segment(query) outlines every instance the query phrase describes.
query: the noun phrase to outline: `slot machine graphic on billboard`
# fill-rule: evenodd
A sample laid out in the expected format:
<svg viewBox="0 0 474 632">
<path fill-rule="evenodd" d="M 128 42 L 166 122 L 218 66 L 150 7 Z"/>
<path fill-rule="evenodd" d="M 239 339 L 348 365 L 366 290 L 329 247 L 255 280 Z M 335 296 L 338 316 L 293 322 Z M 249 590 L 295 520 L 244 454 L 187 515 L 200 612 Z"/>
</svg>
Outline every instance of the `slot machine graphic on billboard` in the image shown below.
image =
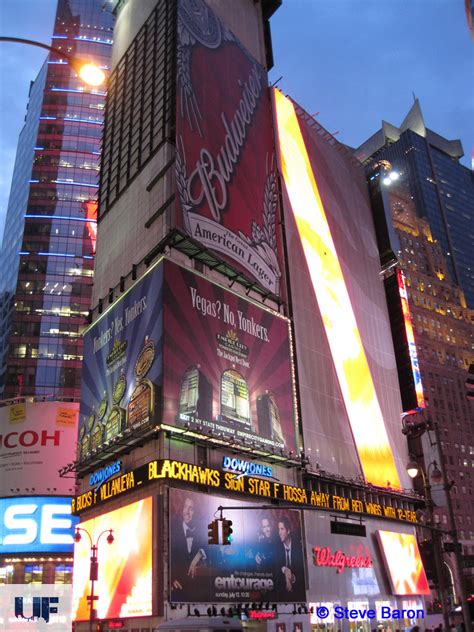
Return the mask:
<svg viewBox="0 0 474 632">
<path fill-rule="evenodd" d="M 219 603 L 239 600 L 285 602 L 300 602 L 306 600 L 303 548 L 301 534 L 300 511 L 278 509 L 250 511 L 230 509 L 224 511 L 225 518 L 232 521 L 233 537 L 231 545 L 208 545 L 208 523 L 214 519 L 217 507 L 225 502 L 226 498 L 200 493 L 170 488 L 170 593 L 172 602 L 212 602 Z M 254 507 L 251 503 L 241 502 L 242 507 Z"/>
<path fill-rule="evenodd" d="M 164 338 L 163 358 L 164 362 L 163 387 L 164 398 L 163 423 L 170 426 L 188 427 L 203 433 L 241 440 L 250 440 L 267 449 L 295 449 L 295 421 L 288 324 L 287 320 L 244 299 L 197 275 L 167 261 L 165 265 Z"/>
<path fill-rule="evenodd" d="M 78 458 L 83 461 L 94 451 L 99 449 L 104 443 L 112 441 L 124 431 L 140 432 L 152 424 L 159 412 L 162 368 L 161 347 L 162 325 L 162 288 L 163 266 L 157 265 L 118 300 L 85 332 L 78 445 Z"/>
<path fill-rule="evenodd" d="M 177 104 L 176 125 L 176 181 L 178 197 L 176 224 L 181 229 L 266 290 L 277 296 L 280 292 L 281 267 L 280 240 L 277 231 L 279 209 L 271 110 L 266 71 L 250 54 L 203 0 L 178 0 Z"/>
</svg>

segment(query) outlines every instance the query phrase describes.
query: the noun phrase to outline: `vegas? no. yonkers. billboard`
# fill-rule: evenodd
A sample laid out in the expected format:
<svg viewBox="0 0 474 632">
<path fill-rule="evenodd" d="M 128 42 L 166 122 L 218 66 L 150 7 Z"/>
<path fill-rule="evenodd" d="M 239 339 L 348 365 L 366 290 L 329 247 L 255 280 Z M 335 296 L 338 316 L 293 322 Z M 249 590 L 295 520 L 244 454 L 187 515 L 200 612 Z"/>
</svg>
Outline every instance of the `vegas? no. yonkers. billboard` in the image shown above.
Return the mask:
<svg viewBox="0 0 474 632">
<path fill-rule="evenodd" d="M 280 293 L 281 270 L 280 241 L 277 229 L 279 222 L 278 192 L 271 110 L 266 71 L 248 52 L 203 0 L 179 0 L 178 7 L 177 102 L 176 137 L 176 179 L 178 203 L 177 226 L 266 290 L 276 295 Z"/>
<path fill-rule="evenodd" d="M 168 425 L 185 426 L 203 433 L 238 441 L 247 440 L 262 448 L 280 450 L 295 450 L 296 436 L 288 320 L 245 299 L 185 269 L 166 262 L 164 291 L 163 408 L 163 422 Z"/>
</svg>

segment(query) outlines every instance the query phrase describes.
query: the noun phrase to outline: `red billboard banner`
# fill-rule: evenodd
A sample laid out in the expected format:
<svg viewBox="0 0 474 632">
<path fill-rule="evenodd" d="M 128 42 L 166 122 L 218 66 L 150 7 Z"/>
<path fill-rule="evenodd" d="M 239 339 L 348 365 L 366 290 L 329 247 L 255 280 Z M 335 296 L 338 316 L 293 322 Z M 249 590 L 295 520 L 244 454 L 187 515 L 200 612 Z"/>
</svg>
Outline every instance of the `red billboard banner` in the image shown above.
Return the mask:
<svg viewBox="0 0 474 632">
<path fill-rule="evenodd" d="M 230 439 L 247 440 L 269 449 L 295 450 L 295 422 L 289 340 L 289 323 L 286 319 L 224 289 L 187 270 L 165 262 L 163 391 L 164 395 L 163 423 Z"/>
<path fill-rule="evenodd" d="M 172 488 L 170 492 L 170 557 L 170 596 L 172 602 L 200 602 L 223 603 L 244 601 L 255 602 L 302 602 L 306 599 L 304 568 L 304 554 L 301 533 L 301 516 L 299 511 L 278 508 L 249 511 L 231 508 L 225 510 L 225 518 L 232 521 L 233 537 L 231 545 L 208 545 L 208 523 L 214 519 L 216 508 L 221 504 L 225 505 L 227 498 Z M 242 502 L 242 507 L 255 508 L 255 504 Z"/>
<path fill-rule="evenodd" d="M 180 0 L 178 14 L 176 157 L 176 182 L 179 201 L 178 205 L 177 226 L 221 257 L 232 266 L 273 294 L 279 294 L 281 273 L 279 240 L 277 235 L 278 191 L 275 163 L 270 101 L 265 71 L 203 1 Z"/>
</svg>

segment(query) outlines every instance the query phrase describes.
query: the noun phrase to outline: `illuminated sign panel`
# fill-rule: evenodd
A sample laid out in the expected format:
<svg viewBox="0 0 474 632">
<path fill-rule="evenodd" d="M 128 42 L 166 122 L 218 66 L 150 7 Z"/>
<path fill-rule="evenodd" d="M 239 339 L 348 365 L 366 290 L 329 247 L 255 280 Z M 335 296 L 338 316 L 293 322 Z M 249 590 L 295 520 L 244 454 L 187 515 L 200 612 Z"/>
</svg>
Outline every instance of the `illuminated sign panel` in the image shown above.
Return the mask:
<svg viewBox="0 0 474 632">
<path fill-rule="evenodd" d="M 325 511 L 361 514 L 413 523 L 417 522 L 414 509 L 398 508 L 377 502 L 363 501 L 356 498 L 328 493 L 316 489 L 310 490 L 264 479 L 247 476 L 238 478 L 232 473 L 172 460 L 154 460 L 132 471 L 105 482 L 98 491 L 90 490 L 72 499 L 73 512 L 78 513 L 154 481 L 181 481 L 190 484 L 244 494 L 265 499 L 277 499 L 303 508 L 307 506 Z"/>
<path fill-rule="evenodd" d="M 407 292 L 406 288 L 404 275 L 401 269 L 397 268 L 396 272 L 404 322 L 412 370 L 417 402 L 417 407 L 424 408 L 426 406 L 424 397 L 418 358 L 413 328 L 410 315 Z"/>
<path fill-rule="evenodd" d="M 352 432 L 366 481 L 382 487 L 399 487 L 400 483 L 379 403 L 344 277 L 326 215 L 293 104 L 279 92 L 274 90 L 282 174 L 307 265 L 308 277 L 318 304 Z"/>
<path fill-rule="evenodd" d="M 234 457 L 224 456 L 222 464 L 222 468 L 227 471 L 235 473 L 237 478 L 250 475 L 259 476 L 270 478 L 273 478 L 272 466 L 264 465 Z"/>
<path fill-rule="evenodd" d="M 70 553 L 73 549 L 73 540 L 74 528 L 78 521 L 77 517 L 71 515 L 71 499 L 59 497 L 24 497 L 20 498 L 6 498 L 0 499 L 0 554 L 15 553 Z"/>
<path fill-rule="evenodd" d="M 176 181 L 178 195 L 177 224 L 187 234 L 273 294 L 280 294 L 281 263 L 278 230 L 278 192 L 270 103 L 266 72 L 208 6 L 188 0 L 179 0 L 178 5 L 178 51 L 176 105 Z"/>
<path fill-rule="evenodd" d="M 217 505 L 226 505 L 226 498 L 207 494 L 172 488 L 169 495 L 170 515 L 170 593 L 172 602 L 198 602 L 225 603 L 234 600 L 238 591 L 239 599 L 258 602 L 272 601 L 285 602 L 299 602 L 305 599 L 304 557 L 301 530 L 301 512 L 285 508 L 257 509 L 255 504 L 244 502 L 243 505 L 256 511 L 225 510 L 225 517 L 233 522 L 233 538 L 231 547 L 209 546 L 207 525 L 214 518 Z"/>
<path fill-rule="evenodd" d="M 99 619 L 147 616 L 152 614 L 152 498 L 145 499 L 84 522 L 79 525 L 91 534 L 92 541 L 96 542 L 100 533 L 106 530 L 113 529 L 115 541 L 109 545 L 104 537 L 100 540 L 99 557 L 99 571 L 95 589 L 100 598 L 96 601 L 97 615 Z M 74 552 L 73 599 L 72 608 L 74 621 L 88 620 L 90 613 L 87 597 L 90 593 L 90 548 L 86 538 L 75 544 Z"/>
<path fill-rule="evenodd" d="M 158 265 L 142 278 L 126 293 L 98 320 L 84 334 L 84 359 L 82 377 L 78 447 L 78 458 L 85 461 L 93 451 L 97 452 L 103 444 L 114 440 L 126 430 L 130 432 L 141 432 L 154 422 L 159 404 L 158 393 L 161 389 L 162 369 L 162 293 L 163 265 Z"/>
<path fill-rule="evenodd" d="M 429 595 L 430 591 L 416 539 L 414 534 L 378 530 L 377 533 L 384 558 L 393 593 L 396 595 Z"/>
<path fill-rule="evenodd" d="M 32 494 L 45 495 L 49 494 L 70 495 L 74 492 L 74 479 L 60 478 L 58 470 L 74 460 L 77 433 L 78 413 L 78 404 L 61 402 L 30 402 L 0 407 L 0 496 L 20 496 Z"/>
<path fill-rule="evenodd" d="M 0 629 L 9 632 L 63 632 L 72 630 L 71 613 L 71 606 L 72 588 L 70 584 L 39 584 L 29 583 L 27 584 L 6 584 L 1 586 L 0 593 Z"/>
<path fill-rule="evenodd" d="M 288 320 L 245 299 L 169 261 L 165 261 L 163 336 L 163 423 L 170 426 L 186 427 L 190 430 L 239 441 L 250 440 L 266 449 L 295 450 L 296 443 L 294 402 Z"/>
</svg>

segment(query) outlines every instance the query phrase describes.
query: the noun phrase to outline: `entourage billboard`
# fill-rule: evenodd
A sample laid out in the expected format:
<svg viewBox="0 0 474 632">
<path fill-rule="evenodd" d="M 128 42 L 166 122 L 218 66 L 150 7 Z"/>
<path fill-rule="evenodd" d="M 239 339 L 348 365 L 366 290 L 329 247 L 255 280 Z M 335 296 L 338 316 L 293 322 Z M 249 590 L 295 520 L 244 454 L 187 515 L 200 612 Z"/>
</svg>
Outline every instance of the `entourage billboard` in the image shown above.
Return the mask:
<svg viewBox="0 0 474 632">
<path fill-rule="evenodd" d="M 226 499 L 222 497 L 170 488 L 170 593 L 172 602 L 207 602 L 216 603 L 238 601 L 306 602 L 303 548 L 301 536 L 300 512 L 286 509 L 257 510 L 253 511 L 237 510 L 224 510 L 224 517 L 232 521 L 233 537 L 231 546 L 207 545 L 207 525 L 214 519 L 217 506 L 226 504 Z M 242 507 L 255 507 L 251 503 L 239 502 Z"/>
<path fill-rule="evenodd" d="M 99 550 L 100 570 L 96 584 L 96 593 L 99 597 L 95 604 L 98 619 L 144 616 L 152 615 L 152 512 L 153 504 L 152 497 L 141 500 L 81 523 L 80 527 L 88 531 L 95 544 L 103 531 Z M 73 621 L 89 620 L 90 614 L 88 596 L 90 592 L 90 547 L 87 537 L 74 545 L 73 599 L 72 603 Z M 110 544 L 105 540 L 109 529 L 113 530 L 114 541 Z"/>
<path fill-rule="evenodd" d="M 177 226 L 273 294 L 279 294 L 281 273 L 280 241 L 277 232 L 279 209 L 270 103 L 266 72 L 203 1 L 179 0 L 178 7 L 177 101 L 176 133 L 176 182 L 178 194 Z"/>
<path fill-rule="evenodd" d="M 295 424 L 290 356 L 288 321 L 184 269 L 166 262 L 165 269 L 164 346 L 164 400 L 163 423 L 198 430 L 204 434 L 221 435 L 229 439 L 248 440 L 268 448 L 295 449 Z"/>
</svg>

